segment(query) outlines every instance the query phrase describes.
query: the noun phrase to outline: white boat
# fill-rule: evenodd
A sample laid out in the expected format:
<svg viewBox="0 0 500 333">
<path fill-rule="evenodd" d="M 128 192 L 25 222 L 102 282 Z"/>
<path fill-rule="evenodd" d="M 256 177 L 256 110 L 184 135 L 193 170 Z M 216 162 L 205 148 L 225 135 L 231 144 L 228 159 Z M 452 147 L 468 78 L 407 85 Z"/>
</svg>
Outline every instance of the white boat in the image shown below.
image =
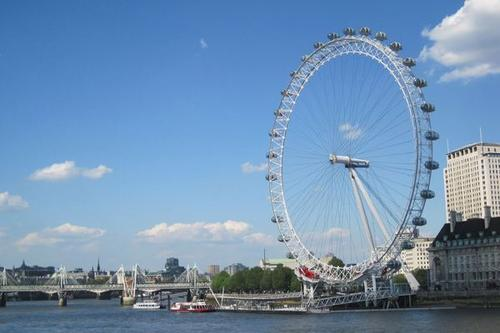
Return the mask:
<svg viewBox="0 0 500 333">
<path fill-rule="evenodd" d="M 165 307 L 161 304 L 152 300 L 147 300 L 145 301 L 136 303 L 133 306 L 134 309 L 151 310 L 155 310 L 160 309 Z"/>
</svg>

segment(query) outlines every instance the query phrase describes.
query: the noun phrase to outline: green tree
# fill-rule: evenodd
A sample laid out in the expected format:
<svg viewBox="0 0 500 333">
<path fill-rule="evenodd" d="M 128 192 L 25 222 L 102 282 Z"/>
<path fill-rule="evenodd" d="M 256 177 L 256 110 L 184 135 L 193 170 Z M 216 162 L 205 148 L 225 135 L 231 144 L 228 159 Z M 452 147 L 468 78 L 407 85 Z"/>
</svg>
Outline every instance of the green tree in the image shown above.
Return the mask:
<svg viewBox="0 0 500 333">
<path fill-rule="evenodd" d="M 404 274 L 396 274 L 398 275 L 394 275 L 392 279 L 393 281 L 393 283 L 407 283 L 406 276 L 405 278 Z"/>
<path fill-rule="evenodd" d="M 230 277 L 228 273 L 224 271 L 222 271 L 214 276 L 212 279 L 212 289 L 217 292 L 221 292 L 223 287 L 227 287 L 227 281 L 228 283 Z"/>
<path fill-rule="evenodd" d="M 272 272 L 272 288 L 276 291 L 286 291 L 289 285 L 288 281 L 287 280 L 287 273 L 283 265 L 277 265 L 277 266 Z"/>
<path fill-rule="evenodd" d="M 245 280 L 246 291 L 256 292 L 260 291 L 260 283 L 262 278 L 263 272 L 263 270 L 259 267 L 254 267 L 251 269 L 246 271 Z"/>
<path fill-rule="evenodd" d="M 301 283 L 295 274 L 293 274 L 293 276 L 291 278 L 289 287 L 289 291 L 296 292 L 301 290 L 302 283 L 301 285 Z"/>
<path fill-rule="evenodd" d="M 328 264 L 332 266 L 340 267 L 344 267 L 345 265 L 343 261 L 339 258 L 335 256 L 331 256 L 333 257 L 329 260 Z"/>
<path fill-rule="evenodd" d="M 260 281 L 260 290 L 263 291 L 268 291 L 272 290 L 273 286 L 273 272 L 270 270 L 264 270 Z"/>
<path fill-rule="evenodd" d="M 412 271 L 412 272 L 416 279 L 419 283 L 421 287 L 421 288 L 426 289 L 428 288 L 428 270 L 424 269 L 416 269 Z"/>
<path fill-rule="evenodd" d="M 245 280 L 246 270 L 242 271 L 240 271 L 232 275 L 229 279 L 227 286 L 230 292 L 240 292 L 245 291 Z"/>
</svg>

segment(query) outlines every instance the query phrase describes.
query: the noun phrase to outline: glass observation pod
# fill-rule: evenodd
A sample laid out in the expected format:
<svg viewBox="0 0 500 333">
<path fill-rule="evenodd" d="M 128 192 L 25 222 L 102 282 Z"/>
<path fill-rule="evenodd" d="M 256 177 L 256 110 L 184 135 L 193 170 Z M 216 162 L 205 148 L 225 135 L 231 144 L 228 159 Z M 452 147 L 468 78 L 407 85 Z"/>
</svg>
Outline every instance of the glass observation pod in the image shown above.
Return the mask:
<svg viewBox="0 0 500 333">
<path fill-rule="evenodd" d="M 413 83 L 414 83 L 415 86 L 419 88 L 422 88 L 427 86 L 427 84 L 426 80 L 418 78 L 416 78 Z"/>
<path fill-rule="evenodd" d="M 399 270 L 401 267 L 401 263 L 399 261 L 395 260 L 390 260 L 389 262 L 388 260 L 387 267 L 390 269 L 395 270 Z"/>
<path fill-rule="evenodd" d="M 420 108 L 421 108 L 422 111 L 427 112 L 434 112 L 435 110 L 435 106 L 433 104 L 429 103 L 425 103 L 423 104 L 422 104 Z"/>
<path fill-rule="evenodd" d="M 289 237 L 283 237 L 283 235 L 279 235 L 277 238 L 278 241 L 281 242 L 286 242 L 284 241 L 288 242 L 290 239 Z"/>
<path fill-rule="evenodd" d="M 322 47 L 323 45 L 323 43 L 319 42 L 315 42 L 317 43 L 314 43 L 313 47 L 316 49 L 318 49 Z"/>
<path fill-rule="evenodd" d="M 274 113 L 275 116 L 278 117 L 283 117 L 285 115 L 285 111 L 282 109 L 277 109 Z"/>
<path fill-rule="evenodd" d="M 413 242 L 409 240 L 404 240 L 401 244 L 401 248 L 404 250 L 409 250 L 414 248 L 415 246 L 414 242 Z"/>
<path fill-rule="evenodd" d="M 439 163 L 436 161 L 433 160 L 429 160 L 425 162 L 424 165 L 428 170 L 435 170 L 439 168 Z"/>
<path fill-rule="evenodd" d="M 439 133 L 433 130 L 430 130 L 425 133 L 425 137 L 427 140 L 434 141 L 439 139 Z"/>
<path fill-rule="evenodd" d="M 349 27 L 348 27 L 344 29 L 344 34 L 347 36 L 352 36 L 356 34 L 355 30 Z"/>
<path fill-rule="evenodd" d="M 412 67 L 416 65 L 416 61 L 412 58 L 405 58 L 403 61 L 403 65 L 404 65 L 408 67 Z"/>
<path fill-rule="evenodd" d="M 284 222 L 284 218 L 281 216 L 274 216 L 271 218 L 271 222 L 276 223 L 281 222 L 279 223 Z"/>
<path fill-rule="evenodd" d="M 372 33 L 371 32 L 370 28 L 366 27 L 362 27 L 360 30 L 360 34 L 364 36 L 368 36 Z"/>
<path fill-rule="evenodd" d="M 430 190 L 423 190 L 420 192 L 420 196 L 425 199 L 431 199 L 435 197 L 435 195 L 434 191 Z"/>
<path fill-rule="evenodd" d="M 397 42 L 394 42 L 389 45 L 391 46 L 389 46 L 392 51 L 397 52 L 401 50 L 402 50 L 402 46 L 401 43 Z"/>
<path fill-rule="evenodd" d="M 274 152 L 270 151 L 272 152 L 268 152 L 266 155 L 266 158 L 269 159 L 273 159 L 277 157 L 278 155 Z"/>
<path fill-rule="evenodd" d="M 340 36 L 336 33 L 329 33 L 327 36 L 329 40 L 333 40 L 339 38 Z"/>
<path fill-rule="evenodd" d="M 375 38 L 380 41 L 385 41 L 387 38 L 387 34 L 384 32 L 378 32 L 375 34 Z"/>
<path fill-rule="evenodd" d="M 265 176 L 266 180 L 270 181 L 274 181 L 277 180 L 277 176 L 274 174 L 271 173 Z"/>
<path fill-rule="evenodd" d="M 281 90 L 281 95 L 285 97 L 287 97 L 295 95 L 295 94 L 287 90 L 283 90 L 282 92 Z"/>
<path fill-rule="evenodd" d="M 425 218 L 423 217 L 414 217 L 412 221 L 413 225 L 418 226 L 423 226 L 427 224 L 427 222 Z"/>
</svg>

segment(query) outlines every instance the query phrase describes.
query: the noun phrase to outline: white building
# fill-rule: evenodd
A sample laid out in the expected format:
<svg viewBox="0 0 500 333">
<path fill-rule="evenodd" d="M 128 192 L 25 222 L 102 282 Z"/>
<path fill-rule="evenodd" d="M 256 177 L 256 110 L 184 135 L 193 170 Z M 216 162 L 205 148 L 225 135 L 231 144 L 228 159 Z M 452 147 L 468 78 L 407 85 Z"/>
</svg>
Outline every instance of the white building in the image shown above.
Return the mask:
<svg viewBox="0 0 500 333">
<path fill-rule="evenodd" d="M 484 143 L 475 143 L 453 151 L 447 154 L 447 166 L 444 170 L 444 175 L 446 202 L 446 207 L 449 221 L 450 219 L 449 212 L 454 211 L 458 213 L 457 221 L 475 218 L 482 218 L 483 206 L 490 206 L 492 216 L 500 216 L 500 144 Z"/>
<path fill-rule="evenodd" d="M 409 250 L 405 250 L 401 252 L 401 258 L 407 265 L 408 269 L 412 271 L 416 269 L 429 269 L 429 256 L 428 249 L 431 245 L 434 239 L 435 238 L 429 237 L 418 237 L 413 240 L 415 247 Z"/>
</svg>

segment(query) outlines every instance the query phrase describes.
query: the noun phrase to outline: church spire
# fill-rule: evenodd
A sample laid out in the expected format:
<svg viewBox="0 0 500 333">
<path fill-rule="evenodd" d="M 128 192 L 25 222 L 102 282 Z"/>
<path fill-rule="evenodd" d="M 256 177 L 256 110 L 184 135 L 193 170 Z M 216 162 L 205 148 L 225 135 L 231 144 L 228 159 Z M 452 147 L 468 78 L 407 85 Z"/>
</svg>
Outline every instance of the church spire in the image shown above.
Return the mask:
<svg viewBox="0 0 500 333">
<path fill-rule="evenodd" d="M 98 256 L 97 267 L 97 271 L 99 274 L 100 270 L 100 259 Z"/>
</svg>

